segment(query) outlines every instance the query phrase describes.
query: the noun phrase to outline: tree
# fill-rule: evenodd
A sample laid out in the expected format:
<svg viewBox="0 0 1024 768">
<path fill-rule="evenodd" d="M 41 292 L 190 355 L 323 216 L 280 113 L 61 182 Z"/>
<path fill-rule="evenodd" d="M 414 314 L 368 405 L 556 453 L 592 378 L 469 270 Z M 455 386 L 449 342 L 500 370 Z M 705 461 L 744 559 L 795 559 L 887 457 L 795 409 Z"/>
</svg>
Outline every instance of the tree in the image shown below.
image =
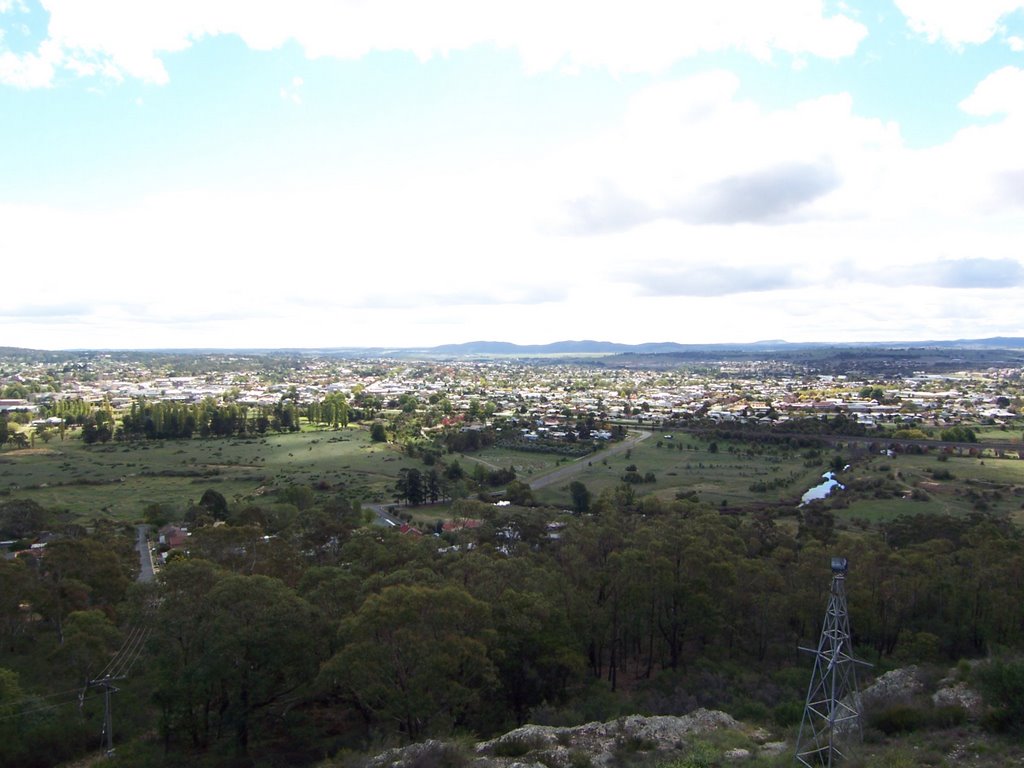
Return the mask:
<svg viewBox="0 0 1024 768">
<path fill-rule="evenodd" d="M 68 615 L 64 629 L 64 641 L 54 655 L 60 666 L 72 670 L 75 675 L 74 684 L 84 684 L 103 669 L 121 642 L 121 634 L 101 610 L 74 611 Z"/>
<path fill-rule="evenodd" d="M 426 489 L 426 494 L 432 504 L 438 502 L 444 493 L 444 486 L 446 485 L 437 469 L 433 466 L 427 473 L 425 477 Z"/>
<path fill-rule="evenodd" d="M 958 442 L 977 443 L 977 436 L 973 429 L 959 425 L 941 431 L 940 436 L 941 440 L 945 442 Z"/>
<path fill-rule="evenodd" d="M 371 426 L 370 434 L 372 442 L 387 442 L 387 436 L 384 424 L 379 421 L 375 421 Z"/>
<path fill-rule="evenodd" d="M 569 489 L 574 511 L 578 513 L 585 513 L 590 510 L 591 494 L 588 488 L 581 481 L 571 481 Z"/>
<path fill-rule="evenodd" d="M 314 609 L 279 580 L 264 576 L 225 575 L 208 563 L 186 562 L 167 567 L 167 587 L 160 611 L 157 666 L 159 670 L 156 699 L 163 706 L 165 738 L 182 733 L 202 745 L 211 734 L 223 730 L 233 734 L 236 751 L 243 756 L 247 754 L 255 725 L 269 715 L 274 706 L 312 680 L 326 649 L 319 619 Z"/>
<path fill-rule="evenodd" d="M 797 537 L 799 541 L 805 542 L 811 539 L 817 540 L 826 545 L 834 543 L 836 538 L 835 527 L 835 519 L 833 513 L 826 509 L 822 509 L 819 504 L 813 503 L 802 508 L 798 515 L 799 520 Z"/>
<path fill-rule="evenodd" d="M 488 606 L 456 586 L 438 588 L 399 585 L 384 588 L 379 594 L 369 596 L 352 618 L 344 622 L 341 630 L 342 648 L 324 667 L 320 677 L 324 685 L 353 706 L 371 723 L 396 730 L 411 741 L 433 733 L 450 733 L 471 723 L 495 685 L 495 669 L 487 653 L 495 638 Z"/>
<path fill-rule="evenodd" d="M 301 579 L 298 589 L 299 594 L 311 604 L 315 605 L 327 623 L 332 636 L 328 638 L 332 652 L 337 650 L 337 631 L 341 621 L 345 618 L 351 616 L 362 600 L 363 581 L 345 569 L 331 566 L 314 566 L 306 570 Z"/>
<path fill-rule="evenodd" d="M 49 529 L 53 523 L 53 514 L 34 501 L 27 499 L 14 499 L 0 503 L 0 536 L 18 539 L 33 536 L 42 531 Z"/>
<path fill-rule="evenodd" d="M 228 510 L 228 505 L 225 497 L 220 492 L 213 489 L 207 489 L 202 495 L 199 501 L 199 506 L 207 510 L 212 517 L 217 520 L 222 520 L 226 519 Z"/>
<path fill-rule="evenodd" d="M 411 506 L 418 506 L 424 502 L 426 491 L 424 485 L 422 473 L 417 468 L 404 468 L 399 472 L 399 477 L 396 483 L 396 489 L 400 499 L 405 499 Z"/>
<path fill-rule="evenodd" d="M 64 642 L 64 624 L 70 612 L 92 608 L 111 610 L 123 599 L 130 582 L 129 575 L 132 561 L 137 566 L 137 558 L 127 540 L 120 540 L 127 546 L 117 546 L 117 542 L 103 541 L 97 538 L 62 539 L 48 544 L 42 563 L 42 587 L 38 612 L 53 623 L 59 641 Z"/>
<path fill-rule="evenodd" d="M 33 574 L 21 559 L 10 560 L 0 559 L 0 650 L 7 652 L 14 652 L 23 637 L 27 636 L 32 624 L 31 618 L 23 608 L 24 603 L 32 604 L 36 598 L 38 586 Z"/>
<path fill-rule="evenodd" d="M 565 696 L 568 685 L 582 675 L 585 659 L 576 647 L 565 615 L 549 597 L 543 594 L 509 589 L 496 602 L 494 609 L 499 652 L 495 654 L 497 671 L 506 701 L 518 725 L 524 724 L 532 709 L 545 702 L 556 702 Z"/>
<path fill-rule="evenodd" d="M 520 506 L 531 506 L 534 502 L 532 491 L 527 483 L 517 480 L 513 480 L 506 486 L 506 496 L 511 503 Z"/>
</svg>

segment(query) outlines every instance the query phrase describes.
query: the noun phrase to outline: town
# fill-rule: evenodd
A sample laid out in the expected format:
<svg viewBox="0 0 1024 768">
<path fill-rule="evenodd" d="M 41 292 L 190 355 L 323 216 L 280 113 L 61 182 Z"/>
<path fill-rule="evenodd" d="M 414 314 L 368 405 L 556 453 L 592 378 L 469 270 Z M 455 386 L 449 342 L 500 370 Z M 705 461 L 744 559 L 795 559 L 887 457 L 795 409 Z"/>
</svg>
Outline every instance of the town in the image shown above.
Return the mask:
<svg viewBox="0 0 1024 768">
<path fill-rule="evenodd" d="M 329 395 L 342 394 L 353 407 L 368 405 L 375 411 L 416 411 L 426 427 L 514 418 L 557 436 L 583 416 L 656 428 L 703 419 L 713 422 L 780 424 L 792 419 L 844 415 L 865 428 L 944 428 L 952 425 L 1009 426 L 1020 418 L 1024 381 L 1020 367 L 943 372 L 918 371 L 894 378 L 815 373 L 802 364 L 790 368 L 754 359 L 745 363 L 708 361 L 671 370 L 618 369 L 606 361 L 600 366 L 558 363 L 534 364 L 512 361 L 467 361 L 413 362 L 382 359 L 366 360 L 308 356 L 201 355 L 181 367 L 174 356 L 88 353 L 51 362 L 26 363 L 0 359 L 0 413 L 40 434 L 59 425 L 60 404 L 77 401 L 93 408 L 104 405 L 120 412 L 138 401 L 196 403 L 210 400 L 252 408 L 271 408 L 286 400 L 303 412 Z"/>
</svg>

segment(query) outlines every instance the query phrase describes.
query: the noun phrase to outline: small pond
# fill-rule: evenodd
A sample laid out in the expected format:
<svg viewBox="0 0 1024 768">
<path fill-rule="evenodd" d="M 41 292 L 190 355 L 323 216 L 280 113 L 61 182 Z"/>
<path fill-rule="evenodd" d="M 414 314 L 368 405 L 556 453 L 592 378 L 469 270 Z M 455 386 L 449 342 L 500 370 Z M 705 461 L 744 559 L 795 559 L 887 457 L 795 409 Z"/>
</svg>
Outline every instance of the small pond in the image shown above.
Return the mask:
<svg viewBox="0 0 1024 768">
<path fill-rule="evenodd" d="M 801 498 L 800 507 L 812 501 L 823 499 L 830 495 L 833 489 L 838 487 L 841 491 L 846 488 L 835 479 L 834 473 L 830 471 L 822 475 L 823 481 L 822 483 L 809 489 Z"/>
</svg>

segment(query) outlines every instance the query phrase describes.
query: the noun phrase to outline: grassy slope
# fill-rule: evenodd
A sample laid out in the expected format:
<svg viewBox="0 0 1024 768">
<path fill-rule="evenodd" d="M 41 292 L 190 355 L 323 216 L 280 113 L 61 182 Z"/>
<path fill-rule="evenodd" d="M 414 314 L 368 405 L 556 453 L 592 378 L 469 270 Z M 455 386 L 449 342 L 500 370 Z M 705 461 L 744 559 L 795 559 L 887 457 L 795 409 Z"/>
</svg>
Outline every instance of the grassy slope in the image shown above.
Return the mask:
<svg viewBox="0 0 1024 768">
<path fill-rule="evenodd" d="M 635 465 L 641 476 L 653 471 L 657 482 L 638 484 L 635 488 L 638 496 L 653 493 L 664 499 L 672 499 L 677 492 L 696 491 L 700 500 L 716 505 L 737 506 L 752 504 L 788 504 L 798 499 L 806 489 L 818 483 L 825 466 L 805 467 L 800 454 L 768 449 L 762 454 L 748 454 L 743 446 L 719 440 L 717 453 L 711 452 L 707 441 L 680 434 L 671 441 L 655 436 L 635 446 L 628 455 L 624 454 L 605 459 L 600 452 L 583 460 L 587 466 L 574 478 L 584 483 L 594 496 L 620 484 L 628 466 Z M 546 489 L 534 495 L 541 501 L 561 505 L 569 505 L 568 483 Z M 787 487 L 761 492 L 750 491 L 753 482 L 789 477 L 793 472 L 797 476 Z M 822 454 L 826 459 L 832 454 Z"/>
<path fill-rule="evenodd" d="M 159 503 L 181 508 L 198 499 L 207 488 L 216 488 L 230 501 L 258 500 L 264 491 L 293 483 L 310 486 L 325 485 L 327 493 L 348 490 L 368 501 L 391 502 L 396 478 L 403 467 L 425 468 L 420 462 L 406 458 L 396 447 L 372 443 L 365 428 L 273 435 L 251 440 L 207 439 L 85 446 L 78 438 L 56 439 L 26 451 L 0 450 L 0 492 L 30 499 L 88 521 L 101 514 L 123 520 L 138 519 L 148 504 Z M 653 493 L 666 500 L 681 492 L 695 491 L 701 500 L 717 506 L 794 505 L 806 488 L 816 485 L 834 451 L 822 451 L 820 462 L 807 466 L 801 453 L 768 446 L 762 454 L 748 452 L 745 445 L 719 441 L 717 452 L 712 453 L 708 442 L 679 433 L 671 441 L 658 434 L 612 457 L 601 451 L 578 461 L 580 472 L 572 477 L 584 483 L 594 496 L 619 484 L 628 466 L 635 465 L 641 475 L 653 473 L 657 482 L 635 485 L 637 495 Z M 886 492 L 847 496 L 848 506 L 836 510 L 841 519 L 879 521 L 905 514 L 936 513 L 963 515 L 977 508 L 980 496 L 988 510 L 1024 522 L 1024 462 L 1015 458 L 976 458 L 953 456 L 940 463 L 935 455 L 898 455 L 861 457 L 842 481 L 860 478 L 885 480 Z M 525 482 L 569 461 L 550 454 L 516 452 L 505 449 L 490 449 L 471 456 L 454 455 L 468 472 L 478 461 L 489 467 L 512 467 Z M 568 480 L 535 492 L 538 502 L 566 507 L 571 505 Z M 776 478 L 793 479 L 785 486 L 761 492 L 751 491 L 752 482 L 770 482 Z M 927 502 L 909 499 L 915 487 L 928 493 Z M 951 479 L 933 478 L 935 472 L 949 471 Z M 433 521 L 439 510 L 427 511 Z"/>
<path fill-rule="evenodd" d="M 899 455 L 895 457 L 874 457 L 855 466 L 851 472 L 852 477 L 886 479 L 892 487 L 902 489 L 899 496 L 859 499 L 838 512 L 841 518 L 860 518 L 875 522 L 906 515 L 929 513 L 964 515 L 977 510 L 979 499 L 984 499 L 985 511 L 995 514 L 1007 515 L 1019 522 L 1024 501 L 1024 461 L 1014 458 L 975 458 L 954 456 L 940 463 L 935 455 Z M 909 496 L 916 487 L 928 495 L 928 501 L 914 501 Z M 944 471 L 949 473 L 949 479 L 941 475 Z M 932 475 L 936 472 L 941 474 L 938 479 Z"/>
<path fill-rule="evenodd" d="M 368 431 L 352 428 L 339 431 L 275 434 L 253 440 L 219 439 L 147 442 L 86 446 L 79 439 L 57 440 L 32 450 L 0 452 L 0 492 L 7 491 L 11 497 L 31 498 L 47 508 L 67 510 L 76 517 L 89 520 L 101 513 L 121 520 L 138 519 L 148 504 L 159 503 L 181 508 L 198 499 L 206 488 L 215 488 L 230 501 L 257 499 L 267 489 L 295 484 L 312 485 L 325 482 L 329 493 L 344 488 L 360 494 L 366 501 L 388 500 L 400 467 L 416 465 L 392 447 L 370 443 Z"/>
</svg>

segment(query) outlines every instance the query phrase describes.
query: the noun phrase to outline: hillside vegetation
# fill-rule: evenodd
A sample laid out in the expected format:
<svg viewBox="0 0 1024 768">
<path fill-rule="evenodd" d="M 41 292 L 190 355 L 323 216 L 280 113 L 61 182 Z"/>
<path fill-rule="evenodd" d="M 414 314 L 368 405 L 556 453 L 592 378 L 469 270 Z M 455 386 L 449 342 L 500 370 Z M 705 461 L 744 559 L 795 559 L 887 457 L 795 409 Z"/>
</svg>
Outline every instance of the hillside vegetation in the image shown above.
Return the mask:
<svg viewBox="0 0 1024 768">
<path fill-rule="evenodd" d="M 1013 450 L 1020 421 L 956 436 L 871 435 L 843 414 L 774 424 L 766 414 L 730 424 L 698 416 L 652 427 L 632 391 L 616 395 L 632 410 L 626 420 L 504 392 L 512 411 L 472 394 L 457 406 L 439 392 L 381 400 L 361 389 L 349 401 L 328 396 L 300 405 L 302 394 L 290 387 L 276 404 L 246 410 L 235 402 L 160 409 L 136 397 L 119 412 L 108 402 L 65 401 L 60 431 L 39 423 L 28 446 L 28 416 L 0 452 L 0 538 L 9 557 L 0 558 L 0 764 L 45 767 L 94 753 L 103 729 L 106 688 L 111 685 L 117 765 L 353 765 L 382 749 L 435 740 L 451 746 L 419 752 L 415 765 L 459 768 L 475 759 L 469 741 L 490 740 L 528 723 L 560 730 L 637 715 L 682 717 L 707 708 L 746 724 L 663 748 L 626 735 L 606 752 L 614 765 L 718 765 L 729 749 L 747 749 L 754 764 L 785 764 L 761 744 L 794 741 L 809 677 L 811 659 L 799 649 L 816 645 L 827 600 L 831 555 L 847 556 L 850 617 L 857 654 L 872 664 L 864 683 L 911 664 L 925 671 L 925 689 L 869 711 L 862 765 L 955 764 L 996 754 L 1010 759 L 1024 693 L 1024 576 L 1024 463 Z M 553 768 L 609 764 L 550 734 L 564 751 L 535 760 Z M 159 570 L 154 582 L 141 582 L 136 525 L 149 525 Z M 985 698 L 936 702 L 930 695 L 941 677 Z M 826 471 L 845 487 L 821 500 L 799 503 Z M 565 396 L 589 399 L 586 382 L 563 379 Z M 717 383 L 738 405 L 753 398 Z"/>
</svg>

